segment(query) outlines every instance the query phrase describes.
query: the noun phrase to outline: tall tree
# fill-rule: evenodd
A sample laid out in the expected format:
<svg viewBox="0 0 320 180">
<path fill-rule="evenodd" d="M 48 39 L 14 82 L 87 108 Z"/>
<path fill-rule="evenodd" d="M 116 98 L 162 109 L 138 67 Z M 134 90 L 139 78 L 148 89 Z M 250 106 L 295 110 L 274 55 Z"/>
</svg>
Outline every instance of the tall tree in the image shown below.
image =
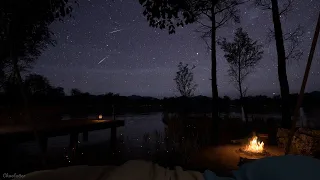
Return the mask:
<svg viewBox="0 0 320 180">
<path fill-rule="evenodd" d="M 286 36 L 284 36 L 282 28 L 280 16 L 286 15 L 292 9 L 294 0 L 287 0 L 283 2 L 283 6 L 280 11 L 278 4 L 278 0 L 255 0 L 256 5 L 260 7 L 264 10 L 272 10 L 273 28 L 272 34 L 276 41 L 276 46 L 278 58 L 277 57 L 278 69 L 278 78 L 280 86 L 281 100 L 281 107 L 282 117 L 281 126 L 284 128 L 290 128 L 291 122 L 291 117 L 289 95 L 290 91 L 289 90 L 289 86 L 287 76 L 286 63 L 289 58 L 295 59 L 301 57 L 302 52 L 297 49 L 299 43 L 296 39 L 298 33 L 302 31 L 298 29 L 302 28 L 300 26 L 296 29 L 294 33 L 290 33 Z M 286 49 L 284 44 L 285 40 L 289 40 L 292 45 L 287 47 L 288 52 L 286 55 Z"/>
<path fill-rule="evenodd" d="M 176 87 L 180 94 L 184 97 L 192 97 L 194 94 L 195 89 L 196 91 L 197 84 L 195 84 L 194 79 L 193 73 L 192 71 L 195 67 L 196 66 L 189 67 L 189 65 L 187 64 L 183 65 L 183 64 L 181 61 L 178 65 L 178 71 L 176 72 L 176 76 L 174 79 L 174 80 L 176 83 Z"/>
<path fill-rule="evenodd" d="M 1 1 L 0 10 L 0 47 L 3 51 L 0 51 L 0 61 L 12 67 L 12 71 L 20 87 L 24 102 L 26 108 L 27 107 L 28 101 L 24 90 L 22 77 L 20 71 L 30 66 L 34 61 L 48 45 L 54 45 L 55 43 L 52 37 L 53 33 L 49 29 L 49 25 L 56 20 L 60 20 L 71 13 L 72 9 L 71 3 L 66 0 L 27 0 L 23 1 L 10 0 Z"/>
<path fill-rule="evenodd" d="M 146 16 L 150 26 L 162 29 L 168 29 L 169 34 L 175 33 L 177 27 L 183 26 L 188 24 L 197 23 L 201 26 L 197 31 L 203 34 L 200 36 L 203 38 L 211 51 L 211 75 L 212 97 L 212 117 L 214 121 L 213 125 L 216 129 L 219 125 L 218 106 L 218 100 L 217 77 L 216 73 L 217 69 L 216 62 L 216 31 L 230 20 L 234 20 L 235 22 L 239 22 L 239 19 L 237 6 L 245 1 L 243 0 L 177 0 L 173 1 L 169 0 L 139 0 L 140 4 L 144 7 L 143 15 Z M 216 134 L 219 131 L 213 130 Z M 208 38 L 210 39 L 209 43 L 207 42 Z"/>
<path fill-rule="evenodd" d="M 243 99 L 246 93 L 247 89 L 243 87 L 243 84 L 248 75 L 253 72 L 257 64 L 261 60 L 263 52 L 262 45 L 257 44 L 257 41 L 253 41 L 249 36 L 248 33 L 243 31 L 242 28 L 238 28 L 235 34 L 233 42 L 228 42 L 225 37 L 221 42 L 218 42 L 225 54 L 224 56 L 229 64 L 229 75 L 234 83 L 236 88 L 239 92 L 241 105 L 243 108 L 245 105 Z M 246 122 L 248 121 L 247 115 L 245 110 Z"/>
<path fill-rule="evenodd" d="M 3 0 L 0 4 L 0 62 L 7 63 L 12 66 L 13 75 L 15 76 L 18 83 L 23 100 L 24 108 L 24 116 L 23 116 L 28 123 L 32 124 L 34 134 L 37 141 L 40 141 L 34 121 L 31 121 L 28 104 L 28 99 L 24 87 L 20 71 L 30 65 L 30 63 L 34 61 L 48 45 L 54 45 L 55 41 L 51 38 L 53 33 L 49 30 L 49 25 L 56 20 L 60 20 L 71 13 L 72 7 L 68 0 L 26 0 L 22 1 L 16 0 Z M 44 153 L 43 155 L 42 161 L 44 165 L 45 163 Z"/>
</svg>

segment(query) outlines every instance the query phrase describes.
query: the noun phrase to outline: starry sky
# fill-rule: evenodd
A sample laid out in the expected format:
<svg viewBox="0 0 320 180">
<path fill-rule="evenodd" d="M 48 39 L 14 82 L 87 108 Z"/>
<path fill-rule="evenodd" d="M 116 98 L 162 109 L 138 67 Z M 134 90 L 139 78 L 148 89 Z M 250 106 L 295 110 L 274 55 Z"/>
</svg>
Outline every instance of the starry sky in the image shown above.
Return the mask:
<svg viewBox="0 0 320 180">
<path fill-rule="evenodd" d="M 158 97 L 164 97 L 178 95 L 173 79 L 177 70 L 177 65 L 180 61 L 197 67 L 194 70 L 195 81 L 198 85 L 195 95 L 211 96 L 210 73 L 210 52 L 199 34 L 195 31 L 200 25 L 193 24 L 177 29 L 176 34 L 169 35 L 167 30 L 162 30 L 149 27 L 147 20 L 142 14 L 142 7 L 137 0 L 79 0 L 79 6 L 74 7 L 73 18 L 66 18 L 64 22 L 54 22 L 50 28 L 55 34 L 56 46 L 48 48 L 39 58 L 31 72 L 43 75 L 49 79 L 52 85 L 64 87 L 67 95 L 71 88 L 77 88 L 82 91 L 94 94 L 103 94 L 109 92 L 118 93 L 122 95 L 138 95 Z M 241 24 L 228 23 L 225 27 L 218 30 L 217 34 L 218 38 L 224 37 L 231 39 L 236 28 L 241 27 L 247 32 L 251 38 L 264 45 L 264 55 L 256 69 L 246 80 L 245 84 L 248 88 L 248 95 L 256 95 L 261 94 L 269 96 L 279 94 L 279 85 L 277 77 L 276 51 L 275 42 L 267 42 L 268 29 L 273 27 L 270 11 L 259 9 L 249 3 L 240 6 Z M 282 19 L 282 25 L 284 32 L 291 32 L 299 23 L 303 26 L 305 32 L 301 48 L 304 53 L 300 61 L 288 61 L 288 77 L 291 93 L 298 92 L 300 87 L 320 7 L 320 0 L 296 0 L 292 11 Z M 219 95 L 237 97 L 238 93 L 230 79 L 227 72 L 228 66 L 221 50 L 217 45 L 218 85 Z M 320 90 L 320 46 L 318 42 L 312 66 L 306 91 Z M 286 0 L 279 0 L 279 4 Z"/>
</svg>

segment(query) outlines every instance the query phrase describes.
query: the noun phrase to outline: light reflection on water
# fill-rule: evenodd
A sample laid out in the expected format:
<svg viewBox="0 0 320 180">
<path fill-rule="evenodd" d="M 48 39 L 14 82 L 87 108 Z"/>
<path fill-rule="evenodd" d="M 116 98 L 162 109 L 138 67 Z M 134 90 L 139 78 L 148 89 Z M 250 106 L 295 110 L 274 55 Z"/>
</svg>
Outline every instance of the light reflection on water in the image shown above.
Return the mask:
<svg viewBox="0 0 320 180">
<path fill-rule="evenodd" d="M 162 121 L 162 112 L 157 113 L 141 114 L 129 114 L 116 116 L 117 120 L 125 120 L 125 127 L 117 127 L 117 135 L 123 138 L 125 144 L 126 143 L 130 142 L 130 146 L 134 148 L 139 147 L 144 143 L 143 138 L 146 133 L 150 135 L 149 143 L 156 143 L 155 140 L 163 140 L 155 136 L 160 136 L 156 132 L 164 135 L 165 126 Z M 89 142 L 82 142 L 82 134 L 79 134 L 79 140 L 81 144 L 89 145 L 101 143 L 109 141 L 110 137 L 110 129 L 105 129 L 103 130 L 89 131 Z M 48 143 L 48 151 L 51 148 L 56 148 L 56 149 L 68 147 L 69 143 L 69 136 L 60 136 L 56 137 L 49 138 Z M 27 152 L 32 154 L 38 152 L 38 146 L 36 142 L 26 142 L 18 145 L 19 149 Z M 259 115 L 261 116 L 265 116 L 264 119 L 268 117 L 278 116 L 275 114 L 271 114 L 267 115 Z M 88 116 L 89 119 L 97 118 L 99 114 L 95 115 Z M 103 119 L 112 119 L 112 116 L 104 116 Z M 238 113 L 231 113 L 231 116 L 237 117 Z M 65 116 L 62 120 L 67 120 L 71 117 Z M 260 116 L 255 115 L 256 118 Z"/>
<path fill-rule="evenodd" d="M 141 114 L 143 115 L 135 114 L 128 114 L 115 117 L 118 120 L 125 120 L 125 127 L 117 127 L 117 136 L 122 136 L 125 143 L 128 141 L 135 143 L 130 143 L 131 146 L 136 147 L 140 147 L 143 142 L 143 138 L 144 134 L 148 133 L 152 136 L 156 132 L 163 133 L 165 126 L 162 121 L 162 113 L 153 113 L 149 114 Z M 89 131 L 89 138 L 88 142 L 83 143 L 82 138 L 82 134 L 79 134 L 79 142 L 87 145 L 101 143 L 109 141 L 110 137 L 110 129 L 105 129 L 103 130 Z M 48 149 L 53 148 L 63 148 L 68 147 L 69 143 L 69 136 L 59 136 L 57 137 L 53 137 L 48 139 Z M 38 152 L 38 146 L 36 142 L 26 142 L 20 144 L 19 147 L 23 150 L 33 154 Z M 104 119 L 112 119 L 112 117 L 105 116 Z M 155 138 L 150 137 L 150 141 L 152 143 Z M 93 115 L 87 118 L 94 118 L 97 116 Z M 65 117 L 64 120 L 68 120 L 68 117 Z"/>
</svg>

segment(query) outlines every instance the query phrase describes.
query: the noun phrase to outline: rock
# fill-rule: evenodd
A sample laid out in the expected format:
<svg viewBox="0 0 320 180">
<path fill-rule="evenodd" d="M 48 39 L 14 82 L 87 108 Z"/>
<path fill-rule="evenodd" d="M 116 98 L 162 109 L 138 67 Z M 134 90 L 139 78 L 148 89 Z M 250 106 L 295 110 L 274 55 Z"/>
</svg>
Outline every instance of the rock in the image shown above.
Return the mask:
<svg viewBox="0 0 320 180">
<path fill-rule="evenodd" d="M 315 154 L 320 152 L 320 131 L 318 130 L 314 130 L 303 128 L 299 128 L 295 133 L 293 139 L 290 153 L 293 154 L 298 154 L 312 156 Z M 282 148 L 285 148 L 288 140 L 289 131 L 290 130 L 286 129 L 279 128 L 277 134 L 277 138 L 278 146 Z"/>
</svg>

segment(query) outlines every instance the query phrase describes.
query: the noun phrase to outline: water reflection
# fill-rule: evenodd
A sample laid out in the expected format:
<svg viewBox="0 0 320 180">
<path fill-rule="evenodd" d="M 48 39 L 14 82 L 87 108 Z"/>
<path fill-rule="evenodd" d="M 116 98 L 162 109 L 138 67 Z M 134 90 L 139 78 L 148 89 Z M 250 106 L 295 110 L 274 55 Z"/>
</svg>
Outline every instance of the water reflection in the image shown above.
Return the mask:
<svg viewBox="0 0 320 180">
<path fill-rule="evenodd" d="M 80 164 L 101 164 L 108 163 L 113 160 L 113 163 L 117 163 L 136 158 L 142 158 L 146 159 L 145 155 L 150 155 L 156 151 L 160 151 L 160 149 L 164 149 L 164 138 L 165 126 L 162 122 L 162 113 L 155 113 L 151 114 L 139 115 L 129 114 L 115 117 L 116 119 L 125 121 L 125 126 L 117 128 L 117 133 L 118 139 L 115 148 L 111 148 L 109 141 L 110 137 L 110 129 L 93 131 L 89 132 L 89 142 L 82 142 L 82 134 L 79 134 L 78 148 L 70 149 L 68 148 L 69 144 L 69 136 L 62 136 L 49 138 L 48 143 L 48 147 L 47 158 L 49 162 L 48 164 L 53 164 L 57 166 Z M 14 169 L 18 167 L 27 167 L 26 162 L 30 164 L 37 164 L 39 159 L 37 156 L 40 154 L 38 144 L 35 142 L 27 142 L 19 144 L 13 146 L 14 151 L 10 151 L 10 156 L 7 163 L 9 169 Z M 21 161 L 18 159 L 24 159 L 27 161 Z M 64 120 L 69 120 L 66 116 Z M 103 117 L 107 119 L 112 117 Z M 95 118 L 93 116 L 88 118 Z"/>
</svg>

